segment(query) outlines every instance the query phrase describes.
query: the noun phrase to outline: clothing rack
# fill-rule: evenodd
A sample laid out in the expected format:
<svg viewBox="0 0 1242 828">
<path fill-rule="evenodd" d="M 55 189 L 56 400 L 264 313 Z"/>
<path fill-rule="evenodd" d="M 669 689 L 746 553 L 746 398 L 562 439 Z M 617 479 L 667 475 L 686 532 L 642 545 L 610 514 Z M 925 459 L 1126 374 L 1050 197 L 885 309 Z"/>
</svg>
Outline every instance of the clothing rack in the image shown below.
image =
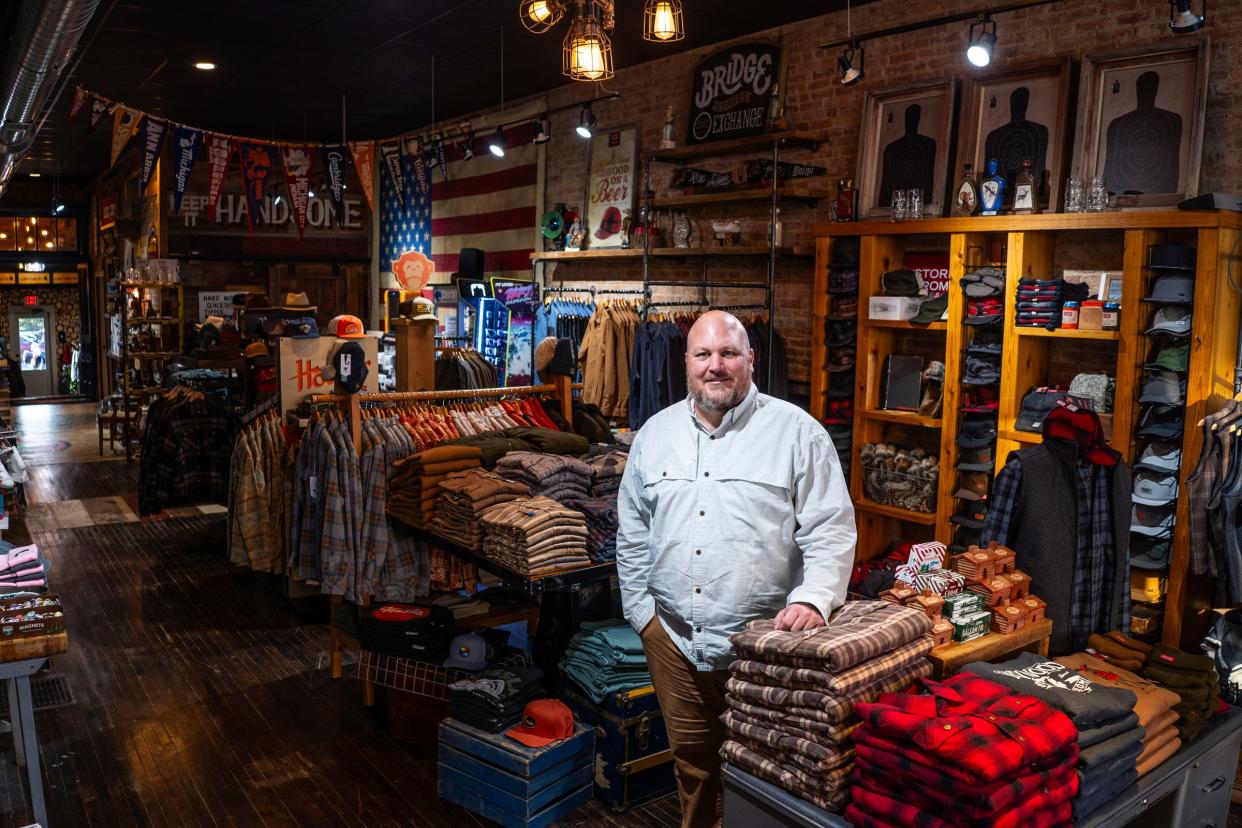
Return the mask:
<svg viewBox="0 0 1242 828">
<path fill-rule="evenodd" d="M 277 396 L 272 396 L 242 416 L 240 425 L 245 426 L 256 420 L 266 413 L 274 409 L 278 398 Z"/>
</svg>

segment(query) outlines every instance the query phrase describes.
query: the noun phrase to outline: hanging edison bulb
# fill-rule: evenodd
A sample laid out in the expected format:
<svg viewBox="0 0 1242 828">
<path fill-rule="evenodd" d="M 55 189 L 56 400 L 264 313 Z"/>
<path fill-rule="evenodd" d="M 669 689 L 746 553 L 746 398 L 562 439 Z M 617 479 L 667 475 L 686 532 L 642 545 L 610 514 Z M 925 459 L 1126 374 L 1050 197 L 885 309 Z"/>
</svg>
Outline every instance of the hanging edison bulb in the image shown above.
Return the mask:
<svg viewBox="0 0 1242 828">
<path fill-rule="evenodd" d="M 545 33 L 558 23 L 563 18 L 565 11 L 565 4 L 560 0 L 522 0 L 519 9 L 521 21 L 526 29 L 532 33 L 539 34 Z"/>
<path fill-rule="evenodd" d="M 575 80 L 591 82 L 611 79 L 615 75 L 613 62 L 611 42 L 598 21 L 583 17 L 575 17 L 564 40 L 562 51 L 563 57 L 562 72 L 568 77 Z"/>
<path fill-rule="evenodd" d="M 685 37 L 682 0 L 646 0 L 644 10 L 643 39 L 656 42 L 670 42 L 680 40 Z"/>
</svg>

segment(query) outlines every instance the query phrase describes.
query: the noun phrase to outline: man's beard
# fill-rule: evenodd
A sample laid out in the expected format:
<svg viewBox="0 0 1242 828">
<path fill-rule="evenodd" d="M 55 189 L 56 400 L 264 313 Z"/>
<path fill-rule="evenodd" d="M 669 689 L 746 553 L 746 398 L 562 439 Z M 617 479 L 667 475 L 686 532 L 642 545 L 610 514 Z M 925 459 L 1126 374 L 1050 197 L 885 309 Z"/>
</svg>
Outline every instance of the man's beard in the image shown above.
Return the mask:
<svg viewBox="0 0 1242 828">
<path fill-rule="evenodd" d="M 735 377 L 733 387 L 725 396 L 709 397 L 709 386 L 705 380 L 698 388 L 692 390 L 692 394 L 696 407 L 700 410 L 712 412 L 725 412 L 737 406 L 745 397 L 749 390 L 749 378 Z"/>
</svg>

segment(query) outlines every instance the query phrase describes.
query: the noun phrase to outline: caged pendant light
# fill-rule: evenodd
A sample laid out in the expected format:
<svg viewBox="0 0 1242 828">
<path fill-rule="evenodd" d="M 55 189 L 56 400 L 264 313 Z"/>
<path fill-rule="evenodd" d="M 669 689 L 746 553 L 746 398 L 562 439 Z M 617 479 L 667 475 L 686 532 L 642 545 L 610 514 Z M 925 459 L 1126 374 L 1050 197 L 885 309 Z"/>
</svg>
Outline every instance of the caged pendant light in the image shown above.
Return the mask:
<svg viewBox="0 0 1242 828">
<path fill-rule="evenodd" d="M 553 27 L 563 18 L 566 8 L 565 3 L 560 0 L 521 0 L 519 11 L 521 20 L 525 28 L 529 31 L 536 34 L 542 34 L 548 31 Z"/>
<path fill-rule="evenodd" d="M 562 73 L 573 80 L 593 82 L 611 79 L 615 74 L 610 33 L 615 27 L 615 0 L 573 0 L 574 10 L 567 33 L 562 43 Z M 643 38 L 652 42 L 667 43 L 685 39 L 683 0 L 645 0 L 643 14 Z M 535 34 L 547 33 L 566 15 L 570 0 L 520 0 L 519 15 L 525 29 Z"/>
<path fill-rule="evenodd" d="M 670 42 L 683 39 L 685 35 L 682 0 L 646 0 L 644 9 L 643 36 L 645 40 L 657 42 Z"/>
<path fill-rule="evenodd" d="M 562 45 L 562 72 L 573 80 L 592 82 L 611 79 L 615 75 L 611 42 L 599 20 L 579 15 L 574 18 Z"/>
</svg>

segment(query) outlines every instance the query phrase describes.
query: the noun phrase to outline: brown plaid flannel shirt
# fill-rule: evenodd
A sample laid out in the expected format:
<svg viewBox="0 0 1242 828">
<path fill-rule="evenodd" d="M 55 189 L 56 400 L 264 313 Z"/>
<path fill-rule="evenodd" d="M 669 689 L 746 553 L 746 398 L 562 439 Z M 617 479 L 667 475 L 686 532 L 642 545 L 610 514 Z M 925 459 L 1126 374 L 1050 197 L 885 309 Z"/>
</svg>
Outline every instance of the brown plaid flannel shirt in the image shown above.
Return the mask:
<svg viewBox="0 0 1242 828">
<path fill-rule="evenodd" d="M 765 755 L 771 755 L 772 750 L 811 772 L 817 772 L 835 769 L 853 760 L 855 751 L 849 743 L 832 744 L 795 735 L 750 721 L 729 710 L 721 718 L 733 739 Z"/>
<path fill-rule="evenodd" d="M 776 762 L 730 739 L 722 744 L 721 755 L 728 762 L 752 773 L 760 778 L 773 783 L 826 810 L 836 810 L 844 805 L 848 791 L 848 780 L 853 767 L 852 763 L 836 770 L 812 775 L 800 770 Z"/>
<path fill-rule="evenodd" d="M 930 638 L 921 637 L 888 653 L 836 674 L 808 668 L 802 668 L 747 659 L 738 659 L 731 664 L 729 669 L 736 676 L 750 683 L 836 695 L 847 695 L 860 688 L 873 683 L 898 669 L 924 660 L 934 644 Z"/>
<path fill-rule="evenodd" d="M 869 685 L 857 689 L 848 695 L 838 696 L 807 691 L 752 684 L 734 676 L 727 681 L 726 690 L 740 700 L 808 720 L 831 724 L 841 723 L 851 715 L 855 704 L 872 701 L 884 692 L 895 692 L 906 689 L 919 678 L 931 676 L 931 662 L 922 660 L 898 669 Z"/>
<path fill-rule="evenodd" d="M 819 668 L 835 674 L 908 643 L 930 632 L 933 625 L 931 619 L 919 610 L 882 601 L 850 601 L 832 614 L 826 626 L 800 632 L 779 631 L 774 629 L 772 620 L 766 619 L 751 622 L 745 631 L 731 636 L 731 642 L 742 657 L 806 668 L 808 661 L 819 662 Z"/>
</svg>

